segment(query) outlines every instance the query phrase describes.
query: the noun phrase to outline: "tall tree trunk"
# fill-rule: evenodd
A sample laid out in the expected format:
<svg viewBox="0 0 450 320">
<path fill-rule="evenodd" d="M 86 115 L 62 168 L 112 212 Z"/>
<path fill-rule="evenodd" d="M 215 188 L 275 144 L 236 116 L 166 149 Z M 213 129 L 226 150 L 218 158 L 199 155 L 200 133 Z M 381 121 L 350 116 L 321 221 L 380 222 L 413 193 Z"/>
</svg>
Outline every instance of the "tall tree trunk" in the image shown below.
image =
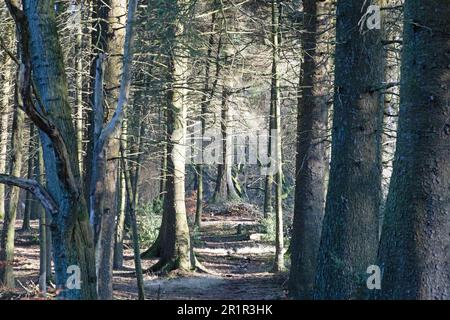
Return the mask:
<svg viewBox="0 0 450 320">
<path fill-rule="evenodd" d="M 187 56 L 184 42 L 185 30 L 184 21 L 179 19 L 186 18 L 183 14 L 187 9 L 187 0 L 173 0 L 172 5 L 175 16 L 173 25 L 170 29 L 171 37 L 174 41 L 170 55 L 169 69 L 172 78 L 167 92 L 169 105 L 167 112 L 168 149 L 167 174 L 167 191 L 164 204 L 167 221 L 164 232 L 160 233 L 161 253 L 160 261 L 151 269 L 155 270 L 160 269 L 166 271 L 174 269 L 190 270 L 193 266 L 189 229 L 187 221 L 185 202 L 185 159 L 186 117 L 187 111 L 185 97 L 185 88 L 187 66 Z"/>
<path fill-rule="evenodd" d="M 45 269 L 46 283 L 49 284 L 53 281 L 52 272 L 52 247 L 51 232 L 52 218 L 51 213 L 47 210 L 38 202 L 37 209 L 38 214 L 40 221 L 40 234 L 45 235 L 45 245 L 44 242 L 44 238 L 40 237 L 40 249 L 44 251 L 40 255 L 40 259 L 43 259 L 45 254 L 46 263 L 45 263 L 46 271 Z M 43 132 L 39 131 L 38 145 L 36 163 L 36 178 L 37 182 L 41 185 L 45 185 L 45 169 L 42 142 L 46 138 L 42 138 L 44 134 Z M 40 275 L 43 275 L 44 270 L 40 267 Z M 45 230 L 41 229 L 45 225 Z M 42 216 L 45 212 L 45 217 Z"/>
<path fill-rule="evenodd" d="M 95 264 L 92 233 L 90 228 L 86 203 L 81 191 L 81 179 L 79 169 L 77 146 L 75 129 L 72 123 L 71 110 L 68 100 L 68 91 L 62 54 L 57 32 L 55 14 L 52 1 L 27 1 L 23 3 L 25 15 L 28 26 L 30 54 L 36 86 L 43 107 L 52 126 L 41 124 L 46 127 L 47 133 L 42 141 L 44 152 L 45 169 L 47 178 L 47 187 L 51 195 L 58 205 L 59 210 L 52 215 L 52 235 L 56 280 L 56 284 L 61 298 L 72 299 L 96 299 L 96 285 Z M 76 277 L 75 281 L 71 284 L 72 277 Z M 25 38 L 24 46 L 28 44 Z M 64 148 L 61 142 L 64 141 Z M 67 149 L 65 153 L 63 148 Z"/>
<path fill-rule="evenodd" d="M 49 226 L 51 222 L 50 213 L 45 210 L 41 205 L 37 206 L 39 218 L 39 232 L 40 258 L 39 281 L 39 287 L 41 292 L 46 293 L 47 291 L 47 284 L 51 282 L 52 277 L 51 266 L 51 249 L 50 228 Z M 37 147 L 36 168 L 36 180 L 42 185 L 44 185 L 44 174 L 43 151 L 42 147 L 40 142 L 38 141 Z"/>
<path fill-rule="evenodd" d="M 98 293 L 99 299 L 111 300 L 113 296 L 112 285 L 113 259 L 115 223 L 115 219 L 117 215 L 116 188 L 120 142 L 120 129 L 108 140 L 102 154 L 97 160 L 105 163 L 99 165 L 95 186 L 94 205 L 91 212 L 96 216 L 95 229 L 98 233 L 96 248 L 98 280 Z M 111 0 L 108 4 L 101 1 L 99 19 L 107 19 L 107 28 L 101 31 L 101 41 L 104 41 L 103 47 L 107 55 L 104 74 L 105 99 L 104 118 L 108 123 L 113 116 L 114 108 L 118 103 L 120 82 L 122 70 L 122 57 L 124 49 L 125 27 L 126 22 L 127 4 L 125 0 Z"/>
<path fill-rule="evenodd" d="M 13 74 L 12 65 L 10 57 L 6 56 L 4 63 L 4 75 L 2 85 L 2 96 L 0 101 L 1 105 L 0 111 L 1 113 L 0 117 L 1 121 L 0 143 L 0 174 L 6 172 L 7 151 L 8 141 L 8 136 L 9 128 L 8 128 L 11 109 L 11 104 L 10 106 L 11 98 L 11 90 L 13 87 L 12 83 L 13 79 Z M 0 184 L 0 219 L 3 219 L 5 215 L 5 186 L 2 184 Z"/>
<path fill-rule="evenodd" d="M 131 180 L 128 174 L 130 171 L 128 167 L 127 162 L 124 155 L 124 149 L 121 145 L 121 160 L 126 187 L 127 200 L 129 212 L 131 220 L 131 225 L 133 241 L 134 259 L 135 265 L 135 269 L 137 281 L 138 293 L 138 300 L 145 300 L 145 291 L 143 279 L 143 274 L 141 262 L 141 258 L 139 242 L 138 236 L 137 221 L 136 217 L 135 210 L 137 203 L 137 193 L 132 191 L 133 187 L 132 186 Z M 136 171 L 136 176 L 139 177 L 140 166 L 138 164 Z"/>
<path fill-rule="evenodd" d="M 378 1 L 356 0 L 341 0 L 337 4 L 335 69 L 335 91 L 331 166 L 322 236 L 318 258 L 318 269 L 316 279 L 316 299 L 348 299 L 359 297 L 367 291 L 365 277 L 367 268 L 376 261 L 378 241 L 378 216 L 381 197 L 381 140 L 383 116 L 382 95 L 378 89 L 383 81 L 383 50 L 381 42 L 381 31 L 376 29 L 368 30 L 365 26 L 360 30 L 359 23 L 370 5 Z"/>
<path fill-rule="evenodd" d="M 20 189 L 16 187 L 12 187 L 11 189 L 8 209 L 5 214 L 3 227 L 0 246 L 0 282 L 5 286 L 9 288 L 15 288 L 15 283 L 13 271 L 14 249 L 15 225 L 18 206 Z M 24 112 L 18 108 L 18 103 L 15 103 L 15 107 L 12 127 L 11 146 L 10 175 L 17 177 L 20 177 L 22 165 L 23 129 L 24 123 Z M 16 102 L 19 94 L 17 86 L 16 85 Z"/>
<path fill-rule="evenodd" d="M 316 0 L 305 0 L 303 4 L 304 16 L 304 30 L 302 36 L 303 62 L 300 83 L 297 116 L 297 144 L 295 200 L 292 241 L 291 245 L 291 264 L 289 284 L 289 293 L 291 297 L 299 299 L 312 299 L 315 273 L 317 266 L 317 256 L 319 249 L 322 224 L 325 206 L 325 181 L 328 165 L 326 153 L 326 143 L 328 108 L 327 103 L 331 89 L 331 78 L 328 74 L 329 61 L 326 43 L 329 32 L 324 32 L 331 27 L 331 18 L 325 14 L 330 12 L 330 3 Z"/>
<path fill-rule="evenodd" d="M 232 127 L 232 116 L 230 102 L 230 98 L 232 94 L 231 90 L 230 79 L 224 79 L 222 91 L 221 116 L 222 154 L 222 163 L 217 165 L 217 173 L 215 190 L 211 201 L 214 203 L 220 203 L 232 200 L 237 200 L 240 198 L 237 192 L 232 179 L 233 146 Z M 224 76 L 225 77 L 232 77 L 230 75 Z M 227 59 L 225 57 L 225 65 Z"/>
<path fill-rule="evenodd" d="M 433 0 L 427 1 L 405 1 L 404 20 L 400 108 L 397 146 L 391 183 L 387 202 L 379 254 L 379 265 L 383 270 L 381 297 L 385 299 L 450 299 L 450 195 L 448 189 L 450 182 L 450 159 L 448 153 L 449 148 L 450 124 L 449 94 L 450 90 L 449 63 L 450 42 L 448 36 L 450 32 L 450 2 Z"/>
<path fill-rule="evenodd" d="M 284 241 L 283 222 L 282 199 L 283 190 L 282 165 L 282 144 L 281 121 L 280 85 L 279 62 L 280 49 L 279 46 L 280 39 L 279 4 L 278 0 L 272 0 L 272 79 L 272 94 L 273 122 L 274 140 L 270 143 L 275 143 L 275 153 L 274 157 L 275 165 L 275 217 L 276 221 L 275 258 L 273 269 L 273 271 L 278 272 L 285 270 L 284 257 Z"/>
<path fill-rule="evenodd" d="M 211 33 L 209 37 L 207 53 L 205 61 L 205 77 L 204 82 L 203 95 L 201 103 L 201 112 L 200 116 L 201 126 L 201 135 L 203 139 L 205 132 L 206 128 L 206 116 L 214 91 L 213 93 L 214 88 L 210 89 L 210 61 L 212 57 L 212 52 L 214 44 L 216 14 L 214 12 L 211 19 Z M 201 218 L 203 210 L 203 194 L 204 190 L 203 177 L 203 164 L 201 163 L 196 165 L 197 183 L 197 197 L 196 201 L 195 226 L 199 228 L 201 227 Z M 200 140 L 200 151 L 202 155 L 202 162 L 203 160 L 203 148 L 204 150 L 203 140 Z M 217 1 L 215 1 L 213 7 L 215 8 Z"/>
</svg>

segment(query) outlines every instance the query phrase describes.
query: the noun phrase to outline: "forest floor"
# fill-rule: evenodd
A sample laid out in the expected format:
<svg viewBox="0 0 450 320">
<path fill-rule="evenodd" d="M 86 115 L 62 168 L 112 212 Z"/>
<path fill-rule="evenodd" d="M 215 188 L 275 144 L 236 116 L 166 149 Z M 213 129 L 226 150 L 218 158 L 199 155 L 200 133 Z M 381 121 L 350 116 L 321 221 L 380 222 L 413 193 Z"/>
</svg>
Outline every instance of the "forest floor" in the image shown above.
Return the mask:
<svg viewBox="0 0 450 320">
<path fill-rule="evenodd" d="M 194 251 L 197 258 L 208 272 L 179 273 L 171 273 L 164 275 L 159 275 L 146 272 L 144 276 L 146 299 L 180 299 L 184 300 L 197 299 L 225 300 L 258 299 L 284 299 L 286 295 L 285 290 L 287 277 L 286 273 L 275 274 L 270 272 L 274 254 L 274 246 L 268 242 L 263 240 L 259 231 L 261 226 L 259 220 L 252 215 L 233 212 L 208 212 L 204 214 L 201 230 L 193 238 Z M 0 299 L 33 298 L 37 293 L 39 261 L 38 228 L 37 222 L 33 220 L 31 231 L 24 232 L 20 231 L 22 221 L 18 219 L 16 227 L 16 243 L 14 269 L 17 282 L 17 289 L 13 292 L 0 289 Z M 124 269 L 114 271 L 114 281 L 113 286 L 115 299 L 137 299 L 137 291 L 134 270 L 134 262 L 131 247 L 127 247 L 125 251 Z M 143 269 L 146 270 L 158 260 L 143 260 Z"/>
</svg>

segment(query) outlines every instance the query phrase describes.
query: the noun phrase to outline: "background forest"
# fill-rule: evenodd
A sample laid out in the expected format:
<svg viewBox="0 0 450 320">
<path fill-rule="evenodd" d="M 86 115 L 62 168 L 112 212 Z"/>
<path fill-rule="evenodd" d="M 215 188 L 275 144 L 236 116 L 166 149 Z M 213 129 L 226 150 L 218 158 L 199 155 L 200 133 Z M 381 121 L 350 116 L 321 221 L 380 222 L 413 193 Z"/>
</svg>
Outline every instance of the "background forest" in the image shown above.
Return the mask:
<svg viewBox="0 0 450 320">
<path fill-rule="evenodd" d="M 450 299 L 450 0 L 437 0 L 5 0 L 0 2 L 0 299 L 46 298 L 80 299 Z"/>
</svg>

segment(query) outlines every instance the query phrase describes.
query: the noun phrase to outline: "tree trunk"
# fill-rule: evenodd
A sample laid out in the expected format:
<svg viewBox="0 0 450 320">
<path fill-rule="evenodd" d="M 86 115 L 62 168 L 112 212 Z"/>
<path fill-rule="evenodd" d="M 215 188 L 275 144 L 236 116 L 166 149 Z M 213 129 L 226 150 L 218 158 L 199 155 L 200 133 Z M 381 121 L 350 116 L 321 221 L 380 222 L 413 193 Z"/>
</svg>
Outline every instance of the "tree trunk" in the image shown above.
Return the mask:
<svg viewBox="0 0 450 320">
<path fill-rule="evenodd" d="M 21 231 L 30 231 L 30 226 L 31 212 L 34 206 L 33 196 L 30 191 L 26 193 L 24 216 Z M 34 134 L 34 127 L 33 123 L 30 123 L 29 128 L 29 141 L 28 150 L 27 173 L 27 178 L 32 180 L 33 176 L 33 156 L 34 148 L 33 144 Z"/>
<path fill-rule="evenodd" d="M 326 14 L 330 12 L 330 3 L 314 0 L 305 0 L 303 4 L 304 12 L 304 30 L 302 37 L 303 60 L 300 83 L 297 116 L 297 146 L 296 169 L 295 202 L 292 240 L 291 245 L 291 264 L 289 286 L 289 293 L 291 297 L 298 299 L 312 299 L 313 295 L 314 278 L 317 266 L 317 256 L 319 249 L 323 216 L 325 207 L 325 181 L 328 165 L 326 150 L 328 107 L 327 102 L 329 98 L 332 85 L 328 70 L 330 57 L 325 44 L 330 32 L 324 32 L 331 27 L 331 19 Z"/>
<path fill-rule="evenodd" d="M 15 283 L 13 271 L 14 249 L 15 225 L 18 206 L 20 189 L 17 187 L 11 187 L 9 204 L 8 209 L 5 214 L 0 246 L 0 282 L 5 286 L 9 288 L 15 288 Z M 23 129 L 24 123 L 24 112 L 18 108 L 18 104 L 15 102 L 15 107 L 12 127 L 11 146 L 10 175 L 17 177 L 20 177 L 22 165 Z M 19 93 L 17 86 L 16 87 L 16 101 L 17 101 Z"/>
<path fill-rule="evenodd" d="M 201 135 L 203 139 L 206 129 L 206 116 L 212 97 L 214 94 L 214 86 L 211 90 L 210 85 L 210 61 L 212 57 L 212 52 L 214 44 L 216 14 L 214 13 L 211 19 L 211 32 L 208 43 L 208 47 L 207 54 L 205 62 L 205 77 L 204 82 L 203 95 L 201 103 L 201 112 L 200 116 L 201 126 Z M 197 192 L 196 207 L 195 220 L 194 224 L 197 228 L 201 228 L 201 220 L 203 209 L 203 168 L 203 164 L 201 163 L 196 165 L 197 183 Z M 202 155 L 204 147 L 203 140 L 200 140 L 200 151 Z M 215 0 L 213 7 L 214 9 L 217 3 Z M 203 161 L 203 155 L 201 160 Z"/>
<path fill-rule="evenodd" d="M 62 54 L 57 32 L 55 14 L 52 1 L 24 1 L 24 10 L 28 24 L 30 54 L 37 90 L 48 119 L 52 124 L 43 140 L 44 158 L 47 181 L 47 187 L 51 195 L 58 205 L 59 211 L 52 216 L 52 235 L 56 280 L 56 284 L 59 291 L 59 297 L 67 299 L 96 299 L 96 282 L 94 253 L 92 233 L 90 228 L 86 203 L 80 189 L 81 181 L 77 151 L 76 132 L 72 123 L 71 110 L 68 100 L 68 91 Z M 56 134 L 53 128 L 59 129 Z M 61 141 L 65 143 L 64 148 Z"/>
<path fill-rule="evenodd" d="M 124 164 L 120 161 L 119 166 L 117 196 L 118 205 L 117 203 L 118 213 L 116 227 L 115 242 L 113 264 L 113 269 L 121 269 L 123 266 L 123 244 L 125 229 L 125 222 L 127 206 L 126 185 L 125 176 L 123 172 L 124 168 L 123 169 Z M 126 159 L 127 141 L 127 120 L 125 119 L 123 124 L 121 140 L 125 155 L 124 155 Z"/>
<path fill-rule="evenodd" d="M 232 130 L 231 126 L 232 122 L 232 114 L 230 108 L 231 87 L 229 83 L 223 85 L 222 92 L 221 117 L 222 152 L 222 163 L 218 165 L 215 191 L 211 200 L 214 203 L 222 203 L 229 201 L 237 200 L 240 198 L 236 191 L 232 178 L 233 147 L 232 140 Z"/>
<path fill-rule="evenodd" d="M 283 223 L 282 200 L 283 189 L 282 166 L 282 144 L 281 121 L 280 87 L 279 60 L 280 25 L 279 22 L 279 4 L 278 0 L 272 0 L 272 79 L 272 94 L 273 122 L 274 140 L 270 143 L 275 143 L 275 153 L 274 157 L 275 165 L 275 217 L 276 221 L 275 258 L 273 269 L 274 272 L 279 272 L 285 270 L 284 257 L 284 240 Z"/>
<path fill-rule="evenodd" d="M 1 109 L 1 113 L 0 152 L 0 173 L 5 173 L 6 171 L 7 152 L 8 140 L 8 136 L 9 128 L 8 128 L 11 109 L 10 103 L 13 75 L 11 60 L 7 55 L 4 62 L 4 75 L 2 85 Z M 2 184 L 0 184 L 0 220 L 4 219 L 5 213 L 5 186 Z"/>
<path fill-rule="evenodd" d="M 124 154 L 124 149 L 121 145 L 121 157 L 127 197 L 128 208 L 130 216 L 132 233 L 134 255 L 135 269 L 137 281 L 138 293 L 138 300 L 145 300 L 145 291 L 143 279 L 143 274 L 141 262 L 141 258 L 137 225 L 137 221 L 136 217 L 135 210 L 137 203 L 137 192 L 133 192 L 133 187 L 132 186 L 130 177 L 128 175 L 129 169 Z M 136 169 L 136 176 L 139 177 L 140 171 L 140 166 L 138 165 Z M 137 191 L 137 188 L 134 189 Z"/>
<path fill-rule="evenodd" d="M 450 31 L 450 2 L 433 0 L 427 1 L 405 1 L 402 62 L 401 97 L 397 145 L 394 161 L 394 166 L 387 203 L 379 253 L 379 264 L 383 271 L 381 294 L 382 299 L 450 299 L 450 196 L 448 188 L 450 184 L 450 159 L 448 155 L 450 130 L 450 120 L 449 99 L 450 81 L 448 68 L 450 47 L 448 35 Z"/>
<path fill-rule="evenodd" d="M 97 251 L 98 291 L 99 299 L 111 300 L 113 296 L 112 285 L 113 255 L 114 245 L 115 219 L 117 215 L 116 188 L 120 142 L 120 129 L 108 141 L 99 160 L 104 162 L 99 168 L 95 192 L 95 204 L 93 210 L 99 224 L 98 230 Z M 125 0 L 113 0 L 106 4 L 102 2 L 100 18 L 108 21 L 107 30 L 102 30 L 101 40 L 105 41 L 104 45 L 105 51 L 108 55 L 105 66 L 104 77 L 104 85 L 106 94 L 105 98 L 106 112 L 104 118 L 108 123 L 113 115 L 114 108 L 117 104 L 119 96 L 119 91 L 122 68 L 122 57 L 124 49 L 125 26 L 126 22 L 127 5 Z"/>
<path fill-rule="evenodd" d="M 171 74 L 170 86 L 167 92 L 169 105 L 167 112 L 168 149 L 167 170 L 167 191 L 164 204 L 167 222 L 164 230 L 160 234 L 161 253 L 160 260 L 152 269 L 157 270 L 169 271 L 175 269 L 190 270 L 193 266 L 189 229 L 187 221 L 185 202 L 185 159 L 186 117 L 187 111 L 185 97 L 185 78 L 188 65 L 186 50 L 182 41 L 185 34 L 184 21 L 180 20 L 181 12 L 187 11 L 187 1 L 183 0 L 173 1 L 175 20 L 170 31 L 174 41 L 170 55 L 169 69 Z"/>
<path fill-rule="evenodd" d="M 347 299 L 356 298 L 367 292 L 365 277 L 367 268 L 375 263 L 378 243 L 378 216 L 381 197 L 381 140 L 383 117 L 382 95 L 378 89 L 383 80 L 383 53 L 381 31 L 376 29 L 369 30 L 363 25 L 361 31 L 358 26 L 368 7 L 377 2 L 364 0 L 343 0 L 337 2 L 336 34 L 334 110 L 331 167 L 322 235 L 318 258 L 318 269 L 316 279 L 316 299 Z"/>
<path fill-rule="evenodd" d="M 39 221 L 39 232 L 40 258 L 39 281 L 39 287 L 41 292 L 46 293 L 47 291 L 47 284 L 49 284 L 52 278 L 51 259 L 51 249 L 50 228 L 49 226 L 51 222 L 50 219 L 50 212 L 48 212 L 40 205 L 35 207 L 39 208 L 38 209 Z M 44 185 L 44 174 L 43 151 L 42 146 L 38 140 L 37 148 L 36 167 L 36 180 L 40 185 Z"/>
</svg>

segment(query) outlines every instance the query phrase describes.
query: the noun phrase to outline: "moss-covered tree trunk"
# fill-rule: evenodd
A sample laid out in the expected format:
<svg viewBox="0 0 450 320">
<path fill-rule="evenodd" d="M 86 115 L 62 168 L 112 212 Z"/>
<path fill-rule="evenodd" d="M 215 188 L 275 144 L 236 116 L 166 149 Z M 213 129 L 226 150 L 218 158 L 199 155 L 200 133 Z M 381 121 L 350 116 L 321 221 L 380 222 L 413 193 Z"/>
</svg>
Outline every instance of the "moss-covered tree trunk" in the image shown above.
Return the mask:
<svg viewBox="0 0 450 320">
<path fill-rule="evenodd" d="M 93 238 L 89 223 L 87 206 L 81 190 L 81 179 L 79 169 L 76 134 L 72 121 L 71 110 L 68 100 L 68 91 L 61 49 L 57 31 L 53 1 L 34 1 L 28 0 L 23 2 L 24 10 L 28 26 L 29 48 L 36 88 L 49 121 L 54 125 L 41 124 L 47 131 L 43 141 L 44 158 L 47 181 L 47 188 L 53 198 L 58 205 L 58 211 L 53 213 L 52 220 L 52 232 L 53 252 L 57 287 L 59 291 L 59 297 L 66 299 L 95 299 L 97 295 Z"/>
</svg>

